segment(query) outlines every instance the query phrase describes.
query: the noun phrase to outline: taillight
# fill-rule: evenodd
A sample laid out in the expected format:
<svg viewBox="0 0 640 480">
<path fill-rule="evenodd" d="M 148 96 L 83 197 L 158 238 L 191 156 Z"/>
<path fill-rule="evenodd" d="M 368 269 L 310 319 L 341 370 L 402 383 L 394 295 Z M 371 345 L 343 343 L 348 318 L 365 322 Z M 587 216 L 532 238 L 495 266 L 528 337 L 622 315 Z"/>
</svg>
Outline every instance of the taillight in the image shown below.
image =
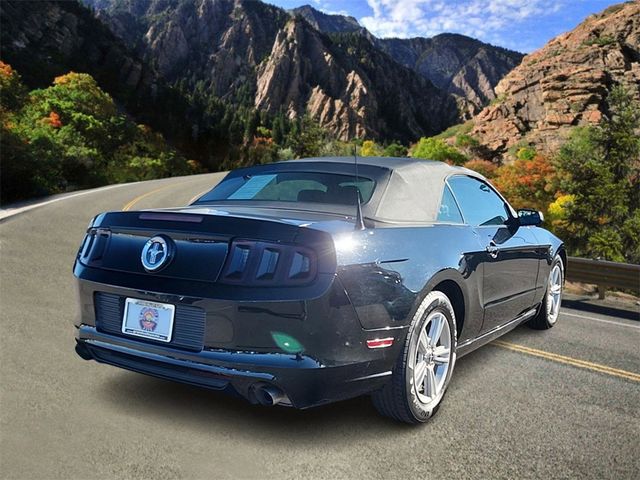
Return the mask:
<svg viewBox="0 0 640 480">
<path fill-rule="evenodd" d="M 88 232 L 80 248 L 78 256 L 80 262 L 88 266 L 90 266 L 101 260 L 111 233 L 108 229 L 100 228 L 96 229 L 92 227 Z"/>
<path fill-rule="evenodd" d="M 286 286 L 305 285 L 311 283 L 317 276 L 317 256 L 313 250 L 302 246 L 245 240 L 237 240 L 232 243 L 219 282 L 229 284 L 240 284 L 250 286 Z"/>
</svg>

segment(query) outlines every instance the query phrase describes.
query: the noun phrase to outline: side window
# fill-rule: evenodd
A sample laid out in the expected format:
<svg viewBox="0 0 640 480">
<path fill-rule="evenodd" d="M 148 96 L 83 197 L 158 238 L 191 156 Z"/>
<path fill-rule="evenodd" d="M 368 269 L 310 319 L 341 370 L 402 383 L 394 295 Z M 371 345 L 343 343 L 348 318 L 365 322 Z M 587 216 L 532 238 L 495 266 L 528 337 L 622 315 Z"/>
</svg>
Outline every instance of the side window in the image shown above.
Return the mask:
<svg viewBox="0 0 640 480">
<path fill-rule="evenodd" d="M 440 206 L 439 213 L 437 219 L 439 221 L 450 223 L 464 223 L 461 214 L 453 196 L 448 186 L 445 185 L 444 191 Z"/>
<path fill-rule="evenodd" d="M 481 226 L 484 225 L 499 225 L 504 224 L 508 217 L 506 206 L 504 202 L 497 194 L 494 190 L 485 183 L 472 177 L 464 176 L 455 176 L 448 179 L 448 182 L 468 224 Z"/>
</svg>

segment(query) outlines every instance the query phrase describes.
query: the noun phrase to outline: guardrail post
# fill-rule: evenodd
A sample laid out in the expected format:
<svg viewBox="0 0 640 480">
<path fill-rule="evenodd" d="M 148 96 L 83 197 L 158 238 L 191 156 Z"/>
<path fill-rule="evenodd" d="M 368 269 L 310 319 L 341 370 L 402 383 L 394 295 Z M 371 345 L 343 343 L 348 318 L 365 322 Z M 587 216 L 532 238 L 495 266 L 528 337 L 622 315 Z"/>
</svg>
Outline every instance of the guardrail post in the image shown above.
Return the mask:
<svg viewBox="0 0 640 480">
<path fill-rule="evenodd" d="M 598 298 L 601 300 L 605 299 L 606 287 L 605 285 L 599 285 L 597 286 L 598 292 Z"/>
</svg>

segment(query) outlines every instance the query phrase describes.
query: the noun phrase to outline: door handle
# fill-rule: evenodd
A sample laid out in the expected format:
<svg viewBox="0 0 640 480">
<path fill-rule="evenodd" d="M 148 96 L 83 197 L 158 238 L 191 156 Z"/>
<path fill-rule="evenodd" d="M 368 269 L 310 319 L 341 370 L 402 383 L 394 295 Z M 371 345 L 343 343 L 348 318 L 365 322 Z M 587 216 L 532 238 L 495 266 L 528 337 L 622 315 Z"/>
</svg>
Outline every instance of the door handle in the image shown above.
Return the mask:
<svg viewBox="0 0 640 480">
<path fill-rule="evenodd" d="M 492 258 L 497 258 L 498 254 L 500 250 L 497 246 L 494 241 L 492 241 L 487 245 L 486 250 Z"/>
</svg>

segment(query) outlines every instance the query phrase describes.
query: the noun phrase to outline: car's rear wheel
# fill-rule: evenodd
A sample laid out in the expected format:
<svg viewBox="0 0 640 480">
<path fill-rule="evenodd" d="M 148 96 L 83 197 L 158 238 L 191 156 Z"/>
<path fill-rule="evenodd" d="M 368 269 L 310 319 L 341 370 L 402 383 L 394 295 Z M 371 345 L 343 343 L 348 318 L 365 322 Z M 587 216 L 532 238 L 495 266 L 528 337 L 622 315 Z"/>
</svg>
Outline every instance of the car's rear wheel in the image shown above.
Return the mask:
<svg viewBox="0 0 640 480">
<path fill-rule="evenodd" d="M 556 256 L 553 261 L 547 283 L 547 289 L 538 313 L 529 323 L 530 327 L 541 330 L 552 328 L 556 324 L 560 311 L 563 290 L 564 278 L 564 266 L 560 256 Z"/>
<path fill-rule="evenodd" d="M 372 395 L 374 405 L 380 413 L 400 421 L 413 424 L 424 422 L 436 413 L 444 396 L 453 371 L 456 355 L 456 327 L 453 307 L 448 297 L 443 292 L 433 291 L 426 296 L 414 316 L 407 335 L 403 351 L 398 359 L 390 381 L 385 387 Z"/>
</svg>

